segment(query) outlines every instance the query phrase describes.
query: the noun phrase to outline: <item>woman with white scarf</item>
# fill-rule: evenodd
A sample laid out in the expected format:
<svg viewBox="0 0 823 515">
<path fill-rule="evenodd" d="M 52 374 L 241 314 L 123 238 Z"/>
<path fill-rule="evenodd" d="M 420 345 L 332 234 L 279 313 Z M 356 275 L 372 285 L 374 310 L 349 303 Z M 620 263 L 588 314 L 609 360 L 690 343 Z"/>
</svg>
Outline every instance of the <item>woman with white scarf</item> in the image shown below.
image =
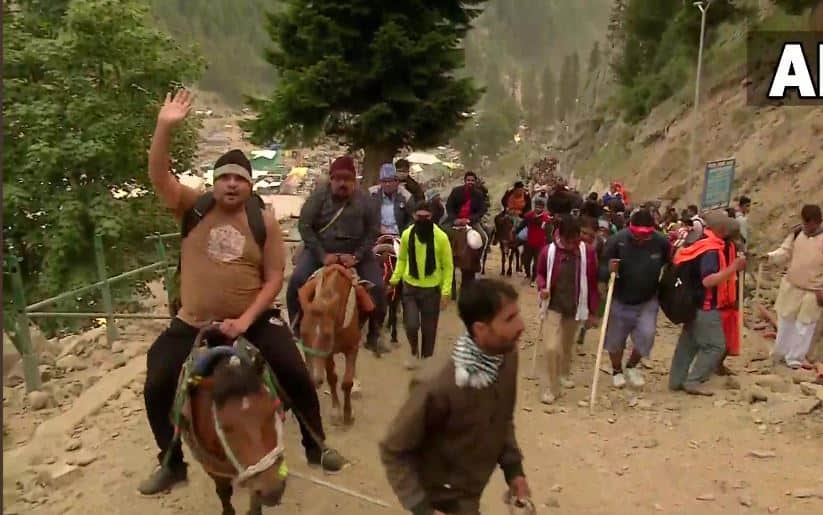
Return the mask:
<svg viewBox="0 0 823 515">
<path fill-rule="evenodd" d="M 597 258 L 594 248 L 581 241 L 581 230 L 579 220 L 569 215 L 559 215 L 553 242 L 543 249 L 538 259 L 537 282 L 541 307 L 541 315 L 544 319 L 546 340 L 548 383 L 540 401 L 551 405 L 561 394 L 561 388 L 574 388 L 574 383 L 569 379 L 574 339 L 582 323 L 592 326 L 597 324 L 596 314 L 600 299 L 597 283 Z"/>
</svg>

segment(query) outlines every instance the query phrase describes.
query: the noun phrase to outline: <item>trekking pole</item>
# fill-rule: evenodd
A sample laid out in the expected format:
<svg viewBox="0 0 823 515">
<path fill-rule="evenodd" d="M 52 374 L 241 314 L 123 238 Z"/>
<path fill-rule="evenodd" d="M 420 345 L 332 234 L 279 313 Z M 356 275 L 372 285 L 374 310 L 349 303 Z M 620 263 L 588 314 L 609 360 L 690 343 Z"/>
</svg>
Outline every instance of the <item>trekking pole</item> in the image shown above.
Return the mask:
<svg viewBox="0 0 823 515">
<path fill-rule="evenodd" d="M 596 360 L 594 370 L 594 374 L 589 403 L 590 413 L 594 412 L 596 401 L 597 390 L 599 379 L 599 375 L 606 334 L 616 277 L 616 272 L 611 272 L 609 279 L 606 301 L 596 356 Z"/>
<path fill-rule="evenodd" d="M 536 364 L 538 356 L 538 346 L 542 343 L 544 324 L 549 301 L 541 301 L 539 305 L 540 315 L 539 313 L 540 320 L 538 337 L 538 341 L 535 344 L 533 349 L 531 373 L 525 378 L 531 380 L 535 380 L 538 378 L 536 374 Z"/>
</svg>

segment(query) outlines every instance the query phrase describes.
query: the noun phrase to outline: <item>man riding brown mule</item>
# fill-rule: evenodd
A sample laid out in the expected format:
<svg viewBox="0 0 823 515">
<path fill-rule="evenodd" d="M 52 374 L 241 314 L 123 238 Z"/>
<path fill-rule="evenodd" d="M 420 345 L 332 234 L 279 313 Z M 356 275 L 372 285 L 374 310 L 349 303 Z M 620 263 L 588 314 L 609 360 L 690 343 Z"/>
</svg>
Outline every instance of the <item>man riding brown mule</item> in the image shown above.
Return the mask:
<svg viewBox="0 0 823 515">
<path fill-rule="evenodd" d="M 342 422 L 348 426 L 354 421 L 351 403 L 351 393 L 354 382 L 356 361 L 361 335 L 361 327 L 367 318 L 359 316 L 373 311 L 374 305 L 368 293 L 358 286 L 356 277 L 350 269 L 336 264 L 322 267 L 298 292 L 303 317 L 299 326 L 302 344 L 311 377 L 317 387 L 322 386 L 324 370 L 329 384 L 335 418 L 341 418 L 334 359 L 334 354 L 343 354 L 345 358 L 345 370 L 341 385 L 344 395 Z"/>
<path fill-rule="evenodd" d="M 235 486 L 248 488 L 250 492 L 249 515 L 261 515 L 263 506 L 271 506 L 279 504 L 285 490 L 288 472 L 284 457 L 283 405 L 278 397 L 273 376 L 260 355 L 246 340 L 240 339 L 232 346 L 227 345 L 226 338 L 216 326 L 202 329 L 197 336 L 193 350 L 181 374 L 175 406 L 172 416 L 179 432 L 214 483 L 222 505 L 222 515 L 235 515 L 231 500 Z"/>
<path fill-rule="evenodd" d="M 461 293 L 466 285 L 473 281 L 477 273 L 481 271 L 482 257 L 488 238 L 481 224 L 482 219 L 488 210 L 488 206 L 480 190 L 477 186 L 478 178 L 474 172 L 469 171 L 464 174 L 464 185 L 455 187 L 449 195 L 446 206 L 447 217 L 443 224 L 449 235 L 454 258 L 454 267 L 461 270 Z M 452 288 L 452 296 L 456 297 L 456 289 Z"/>
<path fill-rule="evenodd" d="M 272 306 L 283 284 L 285 261 L 285 248 L 280 227 L 272 211 L 263 210 L 251 191 L 251 164 L 241 151 L 234 150 L 220 157 L 215 164 L 213 191 L 203 195 L 179 183 L 169 169 L 169 147 L 173 128 L 183 121 L 191 108 L 190 93 L 180 90 L 173 99 L 169 95 L 160 111 L 149 155 L 149 175 L 158 197 L 171 209 L 178 220 L 184 220 L 180 265 L 181 307 L 175 318 L 148 350 L 144 396 L 148 419 L 159 450 L 160 467 L 138 487 L 144 496 L 161 493 L 186 480 L 187 470 L 180 442 L 176 438 L 169 416 L 173 406 L 178 377 L 189 355 L 200 328 L 209 325 L 211 320 L 221 320 L 219 330 L 231 340 L 243 335 L 257 347 L 278 378 L 299 420 L 306 456 L 310 464 L 322 466 L 326 471 L 340 471 L 346 463 L 342 456 L 325 446 L 318 399 L 307 370 L 289 329 Z M 261 221 L 264 230 L 259 234 L 251 227 L 254 219 Z"/>
</svg>

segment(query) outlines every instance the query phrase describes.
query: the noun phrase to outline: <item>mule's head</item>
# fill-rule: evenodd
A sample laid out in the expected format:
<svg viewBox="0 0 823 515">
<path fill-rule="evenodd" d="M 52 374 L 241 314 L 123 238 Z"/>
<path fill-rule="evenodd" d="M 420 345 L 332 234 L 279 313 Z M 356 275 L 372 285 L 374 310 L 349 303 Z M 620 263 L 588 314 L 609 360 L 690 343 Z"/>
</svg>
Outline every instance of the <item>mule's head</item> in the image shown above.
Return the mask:
<svg viewBox="0 0 823 515">
<path fill-rule="evenodd" d="M 339 304 L 339 296 L 329 288 L 320 288 L 311 302 L 305 307 L 300 329 L 309 372 L 313 382 L 318 387 L 322 385 L 325 372 L 326 359 L 330 356 L 333 350 L 336 321 L 339 309 L 344 309 Z"/>
<path fill-rule="evenodd" d="M 212 400 L 215 429 L 227 458 L 238 471 L 241 486 L 248 487 L 266 507 L 279 504 L 285 490 L 287 474 L 283 452 L 284 441 L 282 403 L 263 385 L 263 361 L 251 365 L 235 357 L 225 358 L 217 365 L 213 374 Z"/>
</svg>

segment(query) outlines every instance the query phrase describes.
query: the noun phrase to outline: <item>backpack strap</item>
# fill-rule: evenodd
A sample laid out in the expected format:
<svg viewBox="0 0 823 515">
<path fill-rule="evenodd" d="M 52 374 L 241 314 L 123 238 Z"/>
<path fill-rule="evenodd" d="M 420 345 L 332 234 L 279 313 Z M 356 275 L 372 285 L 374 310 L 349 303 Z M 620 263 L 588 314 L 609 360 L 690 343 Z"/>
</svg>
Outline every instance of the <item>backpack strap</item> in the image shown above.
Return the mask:
<svg viewBox="0 0 823 515">
<path fill-rule="evenodd" d="M 214 207 L 215 203 L 213 193 L 209 191 L 199 197 L 192 208 L 191 208 L 184 213 L 181 226 L 181 239 L 186 238 L 190 231 L 194 229 L 208 212 Z"/>
<path fill-rule="evenodd" d="M 254 192 L 251 197 L 247 200 L 245 207 L 248 223 L 253 236 L 261 251 L 264 249 L 267 236 L 263 213 L 265 209 L 265 204 L 262 198 Z"/>
</svg>

